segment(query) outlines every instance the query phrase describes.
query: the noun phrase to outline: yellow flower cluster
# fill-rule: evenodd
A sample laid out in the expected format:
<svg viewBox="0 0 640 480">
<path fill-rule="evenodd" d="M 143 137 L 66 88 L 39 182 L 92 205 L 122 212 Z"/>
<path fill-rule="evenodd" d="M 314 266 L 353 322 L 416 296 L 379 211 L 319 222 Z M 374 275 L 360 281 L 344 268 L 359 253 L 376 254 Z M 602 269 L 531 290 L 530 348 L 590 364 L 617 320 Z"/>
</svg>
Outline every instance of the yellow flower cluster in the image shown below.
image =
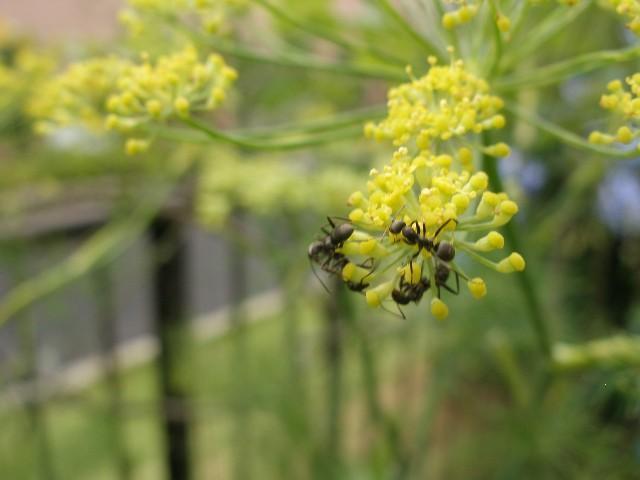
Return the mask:
<svg viewBox="0 0 640 480">
<path fill-rule="evenodd" d="M 458 27 L 469 22 L 477 15 L 479 10 L 483 3 L 483 0 L 445 0 L 445 4 L 453 5 L 454 8 L 444 13 L 442 17 L 442 25 L 445 29 L 450 30 Z M 498 2 L 493 2 L 492 7 L 499 10 L 495 18 L 496 24 L 502 32 L 508 32 L 511 27 L 511 22 L 508 16 L 501 12 L 498 8 Z M 572 6 L 578 4 L 581 0 L 557 0 L 561 4 Z M 533 3 L 540 3 L 544 0 L 527 0 Z M 619 2 L 626 0 L 616 0 Z M 634 0 L 629 0 L 630 4 Z M 518 3 L 516 2 L 506 2 L 509 3 Z"/>
<path fill-rule="evenodd" d="M 226 23 L 225 21 L 230 11 L 244 5 L 247 0 L 128 0 L 128 7 L 120 12 L 120 20 L 135 37 L 144 33 L 148 24 L 150 16 L 156 16 L 188 19 L 195 16 L 202 29 L 210 33 L 217 33 L 221 32 Z"/>
<path fill-rule="evenodd" d="M 106 121 L 107 129 L 114 129 L 126 134 L 147 123 L 167 120 L 178 117 L 188 117 L 192 111 L 214 110 L 224 100 L 228 89 L 237 76 L 236 71 L 225 64 L 221 56 L 212 53 L 203 63 L 199 59 L 198 54 L 194 47 L 190 46 L 179 52 L 161 57 L 155 62 L 151 62 L 148 58 L 144 58 L 142 64 L 131 66 L 123 71 L 106 102 L 106 107 L 109 114 Z M 146 149 L 149 144 L 145 139 L 129 138 L 126 147 L 127 154 L 135 154 Z"/>
<path fill-rule="evenodd" d="M 640 0 L 609 0 L 610 4 L 615 7 L 617 13 L 628 18 L 629 20 L 627 27 L 636 34 L 640 35 Z"/>
<path fill-rule="evenodd" d="M 71 65 L 67 70 L 47 83 L 32 99 L 29 109 L 31 115 L 38 119 L 37 129 L 45 134 L 58 127 L 74 124 L 80 124 L 94 131 L 116 130 L 130 137 L 147 124 L 188 116 L 190 112 L 215 109 L 225 98 L 227 90 L 237 75 L 219 55 L 211 54 L 204 62 L 200 61 L 196 49 L 190 46 L 179 52 L 159 57 L 154 63 L 145 55 L 141 64 L 136 64 L 114 56 L 93 59 Z M 126 152 L 132 155 L 145 151 L 150 144 L 147 138 L 128 138 L 126 145 Z"/>
<path fill-rule="evenodd" d="M 232 151 L 216 147 L 215 153 L 209 156 L 213 161 L 203 162 L 201 174 L 198 180 L 196 208 L 199 220 L 205 225 L 212 228 L 221 228 L 232 210 L 238 208 L 258 216 L 267 217 L 279 216 L 284 212 L 290 214 L 301 212 L 307 214 L 311 211 L 321 215 L 325 212 L 334 210 L 343 205 L 343 199 L 361 184 L 361 177 L 355 173 L 353 168 L 329 164 L 323 161 L 318 166 L 295 164 L 290 160 L 281 156 L 263 154 L 247 159 Z"/>
<path fill-rule="evenodd" d="M 459 278 L 466 280 L 469 291 L 476 299 L 486 295 L 486 286 L 482 278 L 470 278 L 453 259 L 457 251 L 464 252 L 484 265 L 504 273 L 524 270 L 524 259 L 518 253 L 512 253 L 501 261 L 493 262 L 479 253 L 502 249 L 505 240 L 495 229 L 509 222 L 518 210 L 517 204 L 504 193 L 495 193 L 488 190 L 488 177 L 482 170 L 472 174 L 470 169 L 452 170 L 452 158 L 445 154 L 428 158 L 421 154 L 410 156 L 407 147 L 401 147 L 382 171 L 372 170 L 366 194 L 357 190 L 348 199 L 353 208 L 349 215 L 350 224 L 354 227 L 354 233 L 335 249 L 335 253 L 344 256 L 341 273 L 348 286 L 365 293 L 368 304 L 377 307 L 388 301 L 403 305 L 413 301 L 417 303 L 428 290 L 432 294 L 431 311 L 436 318 L 445 318 L 448 310 L 441 298 L 441 290 L 459 293 Z M 458 155 L 465 157 L 470 153 L 463 149 Z"/>
<path fill-rule="evenodd" d="M 366 192 L 356 191 L 349 196 L 349 204 L 353 207 L 346 220 L 331 220 L 323 230 L 325 236 L 309 245 L 309 257 L 326 272 L 341 276 L 348 288 L 363 293 L 369 306 L 389 309 L 395 305 L 403 317 L 401 306 L 419 302 L 425 294 L 431 296 L 430 309 L 433 316 L 441 320 L 448 315 L 448 308 L 441 295 L 444 290 L 458 295 L 462 278 L 473 298 L 481 298 L 488 292 L 483 278 L 468 276 L 455 259 L 460 251 L 483 265 L 503 273 L 521 271 L 526 267 L 523 257 L 515 251 L 495 262 L 483 254 L 504 248 L 504 238 L 496 229 L 508 223 L 518 211 L 518 205 L 504 193 L 490 192 L 488 174 L 474 169 L 474 149 L 481 131 L 504 127 L 505 119 L 499 112 L 503 101 L 489 93 L 488 84 L 465 70 L 462 61 L 453 62 L 450 66 L 439 67 L 432 60 L 432 67 L 426 76 L 390 90 L 388 117 L 378 125 L 369 124 L 365 130 L 373 137 L 392 140 L 399 147 L 388 164 L 381 169 L 371 170 Z M 504 143 L 482 148 L 486 154 L 507 155 L 509 150 Z"/>
<path fill-rule="evenodd" d="M 391 89 L 389 93 L 387 118 L 377 125 L 370 123 L 365 128 L 365 134 L 378 140 L 392 140 L 395 146 L 414 146 L 423 151 L 437 150 L 441 142 L 448 142 L 455 147 L 470 147 L 469 137 L 493 129 L 504 128 L 506 118 L 498 112 L 503 106 L 503 101 L 498 97 L 490 94 L 487 82 L 466 71 L 463 60 L 455 60 L 448 65 L 438 66 L 434 57 L 429 58 L 431 67 L 425 76 Z M 508 148 L 502 144 L 488 147 L 484 150 L 488 154 L 498 156 L 508 155 Z"/>
<path fill-rule="evenodd" d="M 28 100 L 34 91 L 38 91 L 41 86 L 54 67 L 54 62 L 49 55 L 42 54 L 25 45 L 19 47 L 10 55 L 11 61 L 4 62 L 0 61 L 0 111 L 6 115 L 10 110 L 22 114 Z"/>
<path fill-rule="evenodd" d="M 611 81 L 607 86 L 607 92 L 601 96 L 600 103 L 601 107 L 612 112 L 622 119 L 623 125 L 617 128 L 616 132 L 612 134 L 595 131 L 590 134 L 589 141 L 595 144 L 610 144 L 617 142 L 625 144 L 629 144 L 638 136 L 639 132 L 636 121 L 640 120 L 640 72 L 626 78 L 626 83 L 628 88 L 626 88 L 622 81 L 618 80 Z"/>
<path fill-rule="evenodd" d="M 48 133 L 56 128 L 76 124 L 81 124 L 94 131 L 102 131 L 104 122 L 105 102 L 107 98 L 115 88 L 118 80 L 125 71 L 132 67 L 130 63 L 114 56 L 108 56 L 89 60 L 73 64 L 64 72 L 44 84 L 40 90 L 34 94 L 28 108 L 31 115 L 39 120 L 35 128 L 41 133 Z"/>
</svg>

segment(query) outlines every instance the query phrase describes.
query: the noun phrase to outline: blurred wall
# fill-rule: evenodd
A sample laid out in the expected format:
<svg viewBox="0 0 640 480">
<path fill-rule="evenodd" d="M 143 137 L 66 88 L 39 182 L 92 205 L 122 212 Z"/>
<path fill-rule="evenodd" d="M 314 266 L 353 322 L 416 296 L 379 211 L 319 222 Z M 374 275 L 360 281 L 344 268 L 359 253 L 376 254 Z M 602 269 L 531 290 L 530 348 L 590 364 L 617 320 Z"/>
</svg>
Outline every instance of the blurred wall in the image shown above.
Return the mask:
<svg viewBox="0 0 640 480">
<path fill-rule="evenodd" d="M 26 33 L 31 33 L 42 39 L 69 40 L 79 38 L 100 40 L 112 37 L 117 32 L 117 12 L 126 0 L 0 0 L 0 17 L 6 19 L 20 30 Z"/>
</svg>

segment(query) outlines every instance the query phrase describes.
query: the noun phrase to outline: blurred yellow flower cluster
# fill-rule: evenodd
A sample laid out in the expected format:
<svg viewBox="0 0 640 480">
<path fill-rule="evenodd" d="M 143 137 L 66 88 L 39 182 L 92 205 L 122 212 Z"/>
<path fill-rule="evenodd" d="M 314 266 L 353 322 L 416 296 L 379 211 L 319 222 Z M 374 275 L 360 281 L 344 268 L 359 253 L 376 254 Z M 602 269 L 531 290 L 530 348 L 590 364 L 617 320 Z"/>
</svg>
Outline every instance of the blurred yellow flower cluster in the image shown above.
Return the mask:
<svg viewBox="0 0 640 480">
<path fill-rule="evenodd" d="M 49 133 L 57 128 L 77 124 L 81 124 L 93 131 L 102 131 L 104 127 L 105 103 L 107 98 L 115 89 L 119 79 L 132 65 L 127 61 L 114 56 L 107 56 L 76 63 L 69 66 L 67 70 L 46 82 L 32 97 L 28 108 L 31 115 L 38 120 L 35 128 L 41 133 Z"/>
<path fill-rule="evenodd" d="M 590 134 L 589 141 L 595 144 L 611 144 L 615 142 L 626 144 L 631 143 L 638 135 L 638 131 L 636 122 L 640 119 L 640 73 L 637 73 L 625 79 L 626 87 L 621 80 L 610 81 L 607 87 L 607 92 L 601 96 L 600 103 L 601 107 L 612 112 L 621 119 L 624 124 L 617 128 L 616 132 L 612 134 L 595 131 Z"/>
<path fill-rule="evenodd" d="M 616 8 L 617 13 L 628 18 L 629 20 L 627 27 L 636 34 L 640 36 L 640 1 L 636 0 L 609 0 L 609 3 Z"/>
<path fill-rule="evenodd" d="M 55 62 L 51 53 L 38 50 L 29 42 L 19 37 L 5 21 L 0 17 L 0 123 L 7 125 L 17 121 L 15 116 L 24 116 L 30 96 L 35 92 L 39 90 L 55 67 Z"/>
<path fill-rule="evenodd" d="M 127 28 L 132 35 L 138 36 L 144 33 L 149 23 L 149 16 L 160 16 L 164 18 L 176 19 L 193 17 L 197 18 L 200 27 L 210 33 L 218 33 L 223 31 L 230 11 L 244 5 L 247 0 L 128 0 L 128 7 L 120 11 L 120 20 Z"/>
<path fill-rule="evenodd" d="M 265 154 L 248 159 L 244 158 L 229 150 L 218 148 L 211 155 L 212 161 L 203 162 L 199 180 L 196 206 L 198 216 L 202 223 L 213 228 L 222 227 L 227 218 L 234 209 L 238 208 L 259 216 L 268 216 L 281 215 L 283 211 L 292 214 L 299 212 L 315 212 L 321 214 L 327 211 L 335 210 L 343 205 L 343 199 L 361 184 L 361 176 L 356 174 L 353 168 L 323 163 L 315 167 L 294 163 L 289 159 L 278 156 Z"/>
<path fill-rule="evenodd" d="M 154 63 L 145 57 L 140 65 L 133 65 L 121 72 L 114 88 L 106 101 L 106 107 L 109 114 L 106 120 L 107 129 L 114 129 L 126 134 L 147 123 L 179 117 L 187 117 L 193 111 L 206 111 L 215 109 L 224 100 L 228 89 L 237 76 L 237 72 L 226 64 L 220 55 L 210 54 L 205 61 L 200 61 L 196 48 L 189 46 L 178 53 L 162 56 Z M 127 143 L 126 149 L 128 154 L 135 154 L 146 149 L 147 140 L 131 138 Z"/>
<path fill-rule="evenodd" d="M 31 101 L 30 113 L 39 120 L 37 127 L 39 131 L 46 133 L 58 127 L 74 124 L 80 124 L 94 131 L 116 130 L 130 137 L 125 145 L 127 153 L 133 155 L 144 151 L 149 147 L 148 132 L 142 130 L 143 138 L 132 138 L 145 127 L 156 122 L 164 122 L 173 118 L 188 116 L 193 111 L 213 110 L 224 100 L 227 90 L 238 74 L 218 55 L 212 54 L 201 62 L 195 47 L 189 46 L 178 52 L 162 56 L 153 61 L 143 54 L 142 63 L 138 64 L 113 56 L 92 59 L 71 65 L 67 70 L 44 85 Z"/>
<path fill-rule="evenodd" d="M 504 193 L 490 192 L 488 174 L 474 168 L 474 153 L 478 148 L 487 155 L 504 156 L 510 152 L 506 144 L 479 146 L 479 134 L 489 129 L 502 128 L 506 121 L 501 114 L 502 100 L 490 94 L 487 83 L 466 70 L 462 61 L 454 61 L 450 66 L 439 66 L 431 59 L 431 68 L 425 76 L 394 88 L 389 93 L 389 116 L 378 125 L 367 124 L 366 132 L 375 138 L 391 140 L 398 147 L 389 163 L 380 170 L 371 170 L 366 192 L 356 191 L 348 197 L 352 208 L 347 221 L 332 220 L 323 230 L 325 237 L 309 245 L 309 255 L 324 271 L 341 276 L 350 289 L 364 294 L 369 306 L 387 308 L 395 304 L 402 316 L 401 306 L 420 301 L 425 294 L 431 295 L 431 313 L 441 320 L 448 315 L 448 308 L 440 296 L 443 291 L 459 294 L 461 277 L 473 296 L 480 299 L 487 293 L 483 278 L 469 276 L 455 260 L 458 251 L 498 272 L 507 273 L 524 270 L 525 262 L 521 255 L 514 252 L 496 262 L 481 254 L 504 248 L 504 237 L 494 230 L 508 223 L 518 211 L 518 205 Z"/>
</svg>

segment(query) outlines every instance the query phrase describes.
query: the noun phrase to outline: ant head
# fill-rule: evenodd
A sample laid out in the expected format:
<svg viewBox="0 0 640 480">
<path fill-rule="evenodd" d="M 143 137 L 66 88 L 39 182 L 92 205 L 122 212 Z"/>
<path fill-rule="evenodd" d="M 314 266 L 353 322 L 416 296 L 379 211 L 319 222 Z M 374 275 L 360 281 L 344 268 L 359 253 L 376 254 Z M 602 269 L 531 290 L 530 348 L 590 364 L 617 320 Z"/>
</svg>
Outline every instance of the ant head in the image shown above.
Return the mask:
<svg viewBox="0 0 640 480">
<path fill-rule="evenodd" d="M 320 241 L 314 241 L 309 245 L 308 250 L 308 256 L 311 258 L 315 257 L 321 253 L 324 249 L 324 243 Z"/>
<path fill-rule="evenodd" d="M 338 245 L 343 243 L 350 238 L 354 231 L 354 227 L 348 223 L 343 223 L 335 228 L 331 233 L 330 237 L 333 244 Z"/>
<path fill-rule="evenodd" d="M 443 241 L 438 244 L 436 255 L 442 260 L 448 262 L 454 259 L 455 255 L 455 249 L 451 243 Z"/>
<path fill-rule="evenodd" d="M 406 225 L 405 221 L 399 220 L 394 220 L 391 224 L 389 228 L 389 230 L 392 234 L 397 235 L 401 233 Z"/>
</svg>

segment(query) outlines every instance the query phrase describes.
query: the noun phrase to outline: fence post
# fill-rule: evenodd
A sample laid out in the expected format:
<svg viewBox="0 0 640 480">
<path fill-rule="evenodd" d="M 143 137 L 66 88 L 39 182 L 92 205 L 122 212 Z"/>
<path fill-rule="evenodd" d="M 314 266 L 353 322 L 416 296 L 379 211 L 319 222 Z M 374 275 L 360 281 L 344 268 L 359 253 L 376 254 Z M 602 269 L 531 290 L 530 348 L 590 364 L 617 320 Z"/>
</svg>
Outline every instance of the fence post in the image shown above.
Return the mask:
<svg viewBox="0 0 640 480">
<path fill-rule="evenodd" d="M 180 221 L 167 217 L 158 217 L 152 222 L 150 234 L 154 253 L 153 278 L 155 317 L 159 346 L 158 362 L 162 400 L 161 412 L 166 438 L 166 460 L 170 480 L 189 480 L 191 476 L 189 441 L 190 410 L 187 401 L 186 379 L 180 373 L 185 371 L 181 363 L 184 359 L 185 345 L 188 321 L 186 296 L 188 279 L 186 270 L 187 256 L 187 248 L 184 228 Z"/>
<path fill-rule="evenodd" d="M 125 419 L 122 395 L 122 389 L 118 367 L 117 348 L 116 312 L 115 310 L 113 286 L 109 266 L 105 266 L 93 274 L 92 282 L 95 289 L 95 295 L 97 306 L 97 317 L 99 338 L 106 381 L 108 388 L 109 414 L 111 418 L 111 442 L 115 454 L 119 479 L 124 480 L 131 479 L 131 463 L 128 455 L 123 427 Z"/>
</svg>

